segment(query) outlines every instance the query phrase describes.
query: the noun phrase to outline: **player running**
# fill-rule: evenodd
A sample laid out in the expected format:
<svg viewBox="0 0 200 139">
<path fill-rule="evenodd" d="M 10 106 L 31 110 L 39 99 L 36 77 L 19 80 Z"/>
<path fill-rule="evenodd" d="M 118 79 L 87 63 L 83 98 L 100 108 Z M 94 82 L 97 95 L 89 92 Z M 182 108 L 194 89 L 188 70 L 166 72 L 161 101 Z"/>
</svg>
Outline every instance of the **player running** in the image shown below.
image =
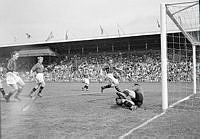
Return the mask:
<svg viewBox="0 0 200 139">
<path fill-rule="evenodd" d="M 44 88 L 45 86 L 44 75 L 43 71 L 44 73 L 44 67 L 42 63 L 43 63 L 43 57 L 38 57 L 38 63 L 33 66 L 30 72 L 30 75 L 34 76 L 35 74 L 36 85 L 31 91 L 29 95 L 32 99 L 33 92 L 34 93 L 39 87 L 39 90 L 37 94 L 39 97 L 42 97 L 42 91 Z"/>
<path fill-rule="evenodd" d="M 143 103 L 143 91 L 140 85 L 136 83 L 135 83 L 132 88 L 133 89 L 125 89 L 124 91 L 115 93 L 119 96 L 116 99 L 116 103 L 117 105 L 124 106 L 130 109 L 130 110 L 134 110 L 141 106 Z"/>
<path fill-rule="evenodd" d="M 120 92 L 119 83 L 119 76 L 117 75 L 117 71 L 121 71 L 121 69 L 119 69 L 113 66 L 113 61 L 111 60 L 109 60 L 108 66 L 107 64 L 104 68 L 105 73 L 106 71 L 106 76 L 105 80 L 108 80 L 109 83 L 106 85 L 101 87 L 101 93 L 103 93 L 103 90 L 109 88 L 114 88 L 119 92 Z"/>
<path fill-rule="evenodd" d="M 10 98 L 15 93 L 14 98 L 16 101 L 20 101 L 19 95 L 22 91 L 25 84 L 23 80 L 20 77 L 16 71 L 16 60 L 18 59 L 19 55 L 19 53 L 15 51 L 14 53 L 13 51 L 12 57 L 13 58 L 9 59 L 7 67 L 6 81 L 8 86 L 10 87 L 10 90 L 8 94 L 9 95 L 5 95 L 6 102 L 9 102 Z"/>
</svg>

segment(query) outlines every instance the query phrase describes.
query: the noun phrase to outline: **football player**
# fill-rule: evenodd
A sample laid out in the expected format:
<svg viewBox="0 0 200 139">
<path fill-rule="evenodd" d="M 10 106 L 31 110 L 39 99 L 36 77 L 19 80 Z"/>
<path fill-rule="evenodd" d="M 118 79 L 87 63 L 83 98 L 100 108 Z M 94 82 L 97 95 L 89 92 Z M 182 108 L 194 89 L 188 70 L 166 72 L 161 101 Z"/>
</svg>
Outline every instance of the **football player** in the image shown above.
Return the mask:
<svg viewBox="0 0 200 139">
<path fill-rule="evenodd" d="M 42 91 L 44 88 L 45 86 L 44 75 L 43 71 L 44 73 L 44 67 L 42 63 L 43 63 L 43 57 L 38 57 L 38 61 L 32 68 L 30 72 L 30 75 L 33 76 L 34 76 L 34 72 L 35 73 L 35 77 L 36 85 L 31 91 L 29 95 L 32 99 L 32 95 L 38 88 L 39 90 L 37 94 L 39 97 L 42 97 Z"/>
<path fill-rule="evenodd" d="M 120 92 L 119 83 L 119 77 L 117 73 L 119 73 L 116 71 L 121 71 L 121 69 L 119 69 L 115 67 L 114 67 L 112 59 L 111 61 L 110 59 L 108 65 L 106 65 L 103 69 L 106 73 L 105 81 L 106 79 L 108 82 L 108 84 L 104 86 L 101 86 L 101 91 L 103 94 L 103 90 L 109 88 L 114 88 L 119 92 Z"/>
<path fill-rule="evenodd" d="M 137 109 L 137 108 L 142 106 L 144 97 L 143 95 L 143 91 L 140 85 L 136 83 L 132 86 L 132 88 L 130 89 L 125 89 L 124 91 L 120 92 L 118 92 L 116 93 L 118 97 L 116 99 L 116 104 L 122 106 L 124 106 L 130 109 L 130 110 L 134 110 Z"/>
<path fill-rule="evenodd" d="M 22 91 L 25 84 L 24 82 L 16 71 L 17 66 L 16 65 L 16 60 L 18 59 L 19 55 L 19 53 L 15 51 L 15 52 L 12 53 L 12 55 L 11 59 L 9 59 L 7 66 L 6 80 L 7 84 L 10 88 L 10 90 L 8 94 L 8 95 L 5 96 L 6 101 L 9 102 L 10 98 L 13 94 L 15 94 L 14 98 L 16 101 L 20 101 L 19 95 Z"/>
</svg>

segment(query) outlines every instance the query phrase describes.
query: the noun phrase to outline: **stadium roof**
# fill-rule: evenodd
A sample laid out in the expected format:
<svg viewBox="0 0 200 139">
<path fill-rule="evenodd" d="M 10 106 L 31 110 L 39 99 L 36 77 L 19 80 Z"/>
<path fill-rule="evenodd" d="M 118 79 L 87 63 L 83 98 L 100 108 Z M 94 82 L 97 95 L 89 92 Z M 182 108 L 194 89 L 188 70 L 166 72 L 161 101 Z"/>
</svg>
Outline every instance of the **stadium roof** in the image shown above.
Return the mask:
<svg viewBox="0 0 200 139">
<path fill-rule="evenodd" d="M 43 48 L 32 49 L 34 48 L 30 49 L 23 49 L 19 51 L 20 58 L 21 57 L 36 56 L 56 56 L 56 53 L 52 51 L 52 50 L 47 47 L 41 47 Z"/>
<path fill-rule="evenodd" d="M 160 34 L 160 32 L 145 32 L 147 33 L 142 32 L 144 33 L 129 34 L 118 36 L 117 35 L 113 36 L 105 36 L 93 37 L 89 38 L 77 39 L 72 39 L 66 40 L 56 41 L 40 42 L 25 43 L 17 44 L 1 45 L 0 44 L 0 48 L 3 47 L 8 47 L 23 46 L 32 45 L 45 44 L 58 43 L 69 42 L 84 41 L 96 40 L 107 39 L 121 38 L 128 37 L 140 36 L 149 35 L 153 35 Z"/>
</svg>

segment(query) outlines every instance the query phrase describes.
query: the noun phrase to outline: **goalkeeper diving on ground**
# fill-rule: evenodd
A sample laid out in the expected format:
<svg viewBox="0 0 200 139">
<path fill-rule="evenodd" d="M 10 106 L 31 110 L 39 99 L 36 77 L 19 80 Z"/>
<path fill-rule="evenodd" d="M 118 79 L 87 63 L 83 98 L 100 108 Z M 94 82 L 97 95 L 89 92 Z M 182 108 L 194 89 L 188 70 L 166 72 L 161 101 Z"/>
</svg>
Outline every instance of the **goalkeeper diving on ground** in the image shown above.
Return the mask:
<svg viewBox="0 0 200 139">
<path fill-rule="evenodd" d="M 140 107 L 142 106 L 144 97 L 143 95 L 143 91 L 141 86 L 139 84 L 135 83 L 134 84 L 131 89 L 125 89 L 124 91 L 120 92 L 116 92 L 117 96 L 118 97 L 114 100 L 116 100 L 116 104 L 123 107 L 127 108 L 131 110 L 135 110 Z"/>
</svg>

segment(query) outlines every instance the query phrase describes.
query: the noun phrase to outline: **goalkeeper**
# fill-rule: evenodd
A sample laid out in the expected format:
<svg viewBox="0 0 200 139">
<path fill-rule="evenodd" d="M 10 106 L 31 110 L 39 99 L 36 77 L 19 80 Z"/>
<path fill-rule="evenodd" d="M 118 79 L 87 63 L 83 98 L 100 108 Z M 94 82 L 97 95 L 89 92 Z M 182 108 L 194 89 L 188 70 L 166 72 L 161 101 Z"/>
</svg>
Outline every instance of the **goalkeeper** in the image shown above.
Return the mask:
<svg viewBox="0 0 200 139">
<path fill-rule="evenodd" d="M 130 109 L 130 110 L 134 110 L 141 106 L 143 103 L 143 91 L 140 85 L 136 83 L 132 86 L 132 89 L 125 89 L 124 91 L 120 92 L 118 92 L 116 93 L 118 97 L 116 99 L 116 104 L 122 106 L 123 106 Z"/>
</svg>

